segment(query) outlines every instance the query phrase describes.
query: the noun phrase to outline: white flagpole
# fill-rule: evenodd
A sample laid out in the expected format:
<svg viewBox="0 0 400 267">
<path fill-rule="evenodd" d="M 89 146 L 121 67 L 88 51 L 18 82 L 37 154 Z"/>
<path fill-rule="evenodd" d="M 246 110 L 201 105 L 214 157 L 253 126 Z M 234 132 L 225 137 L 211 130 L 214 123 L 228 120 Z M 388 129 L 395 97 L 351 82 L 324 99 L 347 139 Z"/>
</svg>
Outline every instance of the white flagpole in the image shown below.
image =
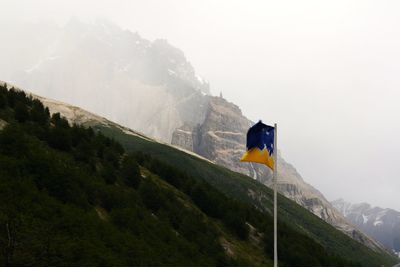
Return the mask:
<svg viewBox="0 0 400 267">
<path fill-rule="evenodd" d="M 274 200 L 274 267 L 278 267 L 278 262 L 277 233 L 277 156 L 278 152 L 277 145 L 277 123 L 275 123 L 274 126 L 274 143 L 273 147 L 274 161 L 273 180 Z"/>
</svg>

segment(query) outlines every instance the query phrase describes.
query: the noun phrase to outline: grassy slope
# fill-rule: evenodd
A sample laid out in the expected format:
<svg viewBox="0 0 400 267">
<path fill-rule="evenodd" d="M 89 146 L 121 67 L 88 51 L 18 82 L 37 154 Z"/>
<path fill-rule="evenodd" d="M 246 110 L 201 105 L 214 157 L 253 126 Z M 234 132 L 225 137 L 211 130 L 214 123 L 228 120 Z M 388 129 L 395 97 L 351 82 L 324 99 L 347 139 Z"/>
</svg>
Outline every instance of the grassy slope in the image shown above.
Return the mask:
<svg viewBox="0 0 400 267">
<path fill-rule="evenodd" d="M 254 180 L 244 175 L 239 174 L 168 146 L 156 142 L 152 142 L 135 136 L 124 133 L 118 129 L 99 126 L 96 128 L 106 135 L 114 138 L 122 144 L 128 152 L 145 151 L 154 156 L 179 168 L 194 177 L 203 179 L 213 186 L 229 196 L 254 205 L 268 212 L 272 209 L 272 193 L 270 189 Z M 330 252 L 344 257 L 353 261 L 362 263 L 363 266 L 391 266 L 396 262 L 395 258 L 383 252 L 375 252 L 353 240 L 333 227 L 306 210 L 294 202 L 280 195 L 278 200 L 279 204 L 279 220 L 283 221 L 305 233 L 321 244 Z"/>
</svg>

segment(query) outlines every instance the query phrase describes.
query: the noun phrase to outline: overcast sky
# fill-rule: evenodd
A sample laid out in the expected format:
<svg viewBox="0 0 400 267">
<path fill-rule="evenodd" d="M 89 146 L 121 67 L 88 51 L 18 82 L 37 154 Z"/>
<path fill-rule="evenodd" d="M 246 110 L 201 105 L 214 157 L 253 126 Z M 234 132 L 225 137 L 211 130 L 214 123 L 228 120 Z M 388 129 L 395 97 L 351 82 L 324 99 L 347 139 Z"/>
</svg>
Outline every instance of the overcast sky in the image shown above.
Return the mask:
<svg viewBox="0 0 400 267">
<path fill-rule="evenodd" d="M 279 146 L 284 157 L 296 167 L 305 180 L 321 191 L 330 200 L 342 197 L 351 202 L 368 202 L 375 205 L 400 209 L 400 14 L 400 1 L 366 0 L 323 1 L 319 0 L 288 1 L 222 0 L 148 0 L 144 1 L 124 0 L 59 1 L 55 0 L 0 0 L 1 20 L 54 20 L 62 24 L 72 16 L 90 20 L 98 16 L 107 18 L 122 27 L 137 32 L 147 39 L 164 38 L 183 51 L 198 73 L 210 82 L 213 95 L 222 91 L 224 97 L 240 106 L 244 114 L 253 120 L 263 119 L 267 123 L 279 123 Z"/>
</svg>

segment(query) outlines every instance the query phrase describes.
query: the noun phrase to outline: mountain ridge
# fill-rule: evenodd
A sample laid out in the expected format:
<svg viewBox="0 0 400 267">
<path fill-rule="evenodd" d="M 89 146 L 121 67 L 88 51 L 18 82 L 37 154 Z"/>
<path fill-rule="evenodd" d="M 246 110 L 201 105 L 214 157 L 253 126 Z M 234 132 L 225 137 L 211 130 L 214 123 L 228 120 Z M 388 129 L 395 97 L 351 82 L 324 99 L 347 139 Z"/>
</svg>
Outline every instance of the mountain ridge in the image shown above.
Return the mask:
<svg viewBox="0 0 400 267">
<path fill-rule="evenodd" d="M 250 176 L 269 186 L 271 185 L 271 175 L 266 169 L 254 164 L 237 164 L 238 160 L 245 149 L 245 134 L 251 123 L 242 113 L 239 107 L 223 99 L 209 95 L 210 85 L 197 76 L 193 67 L 185 57 L 183 52 L 169 44 L 164 40 L 149 41 L 143 38 L 139 34 L 124 30 L 113 24 L 106 21 L 100 21 L 93 24 L 85 24 L 76 19 L 70 21 L 67 25 L 42 32 L 38 31 L 37 38 L 32 40 L 26 40 L 26 44 L 36 44 L 36 39 L 48 41 L 47 46 L 42 47 L 32 62 L 24 62 L 18 67 L 14 67 L 14 73 L 8 75 L 8 80 L 14 80 L 19 85 L 35 93 L 64 101 L 91 111 L 152 138 L 181 147 L 211 161 Z M 332 207 L 320 192 L 305 182 L 298 172 L 279 155 L 279 190 L 286 196 L 294 200 L 338 228 L 362 242 L 366 242 L 372 247 L 380 247 L 373 241 L 354 230 Z"/>
<path fill-rule="evenodd" d="M 179 162 L 178 166 L 195 177 L 200 176 L 214 187 L 224 192 L 228 196 L 252 205 L 256 205 L 262 210 L 270 214 L 270 210 L 272 206 L 272 195 L 271 190 L 255 181 L 245 176 L 232 172 L 227 169 L 203 160 L 190 154 L 181 152 L 170 146 L 165 144 L 161 144 L 150 138 L 144 138 L 139 134 L 133 134 L 125 132 L 123 127 L 116 127 L 111 124 L 104 124 L 104 118 L 100 118 L 99 124 L 93 124 L 93 117 L 89 116 L 87 122 L 89 122 L 94 130 L 110 136 L 121 141 L 128 151 L 146 151 L 150 153 L 152 157 L 161 158 L 170 164 L 176 165 L 175 159 Z M 358 261 L 363 259 L 363 266 L 374 266 L 373 262 L 379 262 L 390 255 L 381 250 L 374 252 L 366 247 L 352 240 L 293 202 L 279 195 L 281 227 L 285 228 L 284 226 L 288 221 L 296 230 L 308 235 L 322 244 L 326 249 L 332 253 L 337 253 L 349 259 Z M 61 106 L 59 110 L 64 111 L 69 109 Z M 73 110 L 80 109 L 73 106 Z M 356 255 L 363 255 L 363 257 L 356 257 Z M 81 124 L 86 122 L 81 120 Z M 157 163 L 152 166 L 160 165 Z M 81 119 L 86 117 L 78 117 Z"/>
</svg>

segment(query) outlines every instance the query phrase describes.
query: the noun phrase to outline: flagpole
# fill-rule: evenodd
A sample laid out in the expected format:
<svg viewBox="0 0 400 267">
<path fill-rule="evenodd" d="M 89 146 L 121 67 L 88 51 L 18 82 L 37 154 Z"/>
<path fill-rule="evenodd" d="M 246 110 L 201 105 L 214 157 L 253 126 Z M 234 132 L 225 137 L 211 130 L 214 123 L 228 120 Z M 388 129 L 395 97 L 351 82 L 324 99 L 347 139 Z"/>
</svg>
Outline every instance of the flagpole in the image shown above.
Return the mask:
<svg viewBox="0 0 400 267">
<path fill-rule="evenodd" d="M 278 267 L 278 262 L 277 233 L 277 156 L 278 152 L 277 145 L 277 123 L 275 123 L 274 126 L 274 144 L 273 151 L 274 159 L 273 180 L 274 200 L 274 267 Z"/>
</svg>

